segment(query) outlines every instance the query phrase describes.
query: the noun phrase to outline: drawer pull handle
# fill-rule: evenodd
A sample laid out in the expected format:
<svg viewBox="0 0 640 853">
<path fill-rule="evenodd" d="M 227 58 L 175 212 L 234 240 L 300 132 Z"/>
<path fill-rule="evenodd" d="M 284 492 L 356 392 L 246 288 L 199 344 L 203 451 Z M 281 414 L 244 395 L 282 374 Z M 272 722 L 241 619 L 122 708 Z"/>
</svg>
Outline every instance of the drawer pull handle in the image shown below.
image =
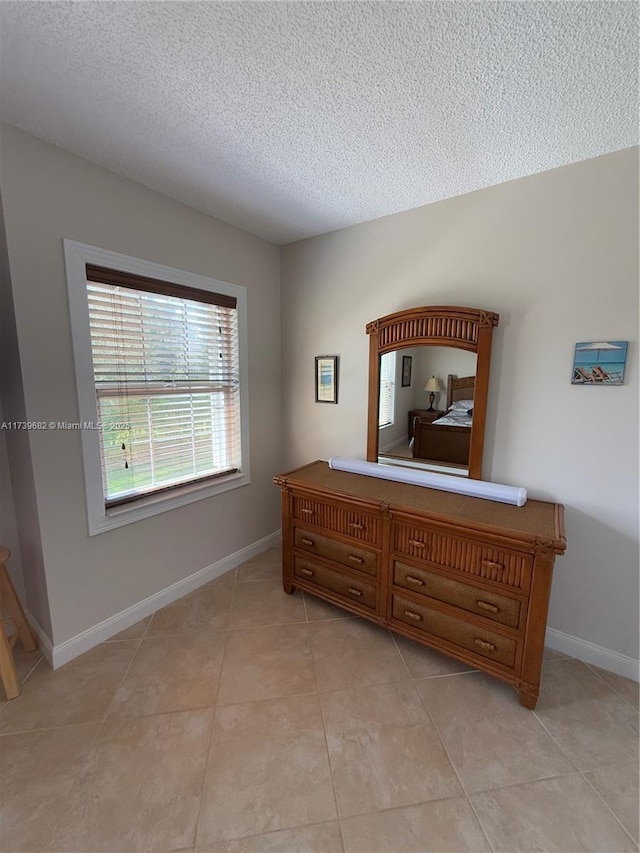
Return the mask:
<svg viewBox="0 0 640 853">
<path fill-rule="evenodd" d="M 411 584 L 418 586 L 424 586 L 424 581 L 420 579 L 410 575 L 406 575 L 406 581 Z"/>
<path fill-rule="evenodd" d="M 351 555 L 348 555 L 348 559 L 352 562 L 357 564 L 360 565 L 364 562 L 364 559 L 358 556 L 349 554 Z"/>
<path fill-rule="evenodd" d="M 361 523 L 355 522 L 351 522 L 349 525 L 350 528 L 356 530 L 364 530 L 364 525 Z"/>
<path fill-rule="evenodd" d="M 477 600 L 477 604 L 478 608 L 493 613 L 500 613 L 500 608 L 494 604 L 481 600 Z"/>
<path fill-rule="evenodd" d="M 310 516 L 314 514 L 315 510 L 307 508 L 303 508 L 300 510 L 300 514 Z"/>
<path fill-rule="evenodd" d="M 491 651 L 496 651 L 496 646 L 491 643 L 478 638 L 474 638 L 474 643 L 480 647 L 480 648 L 485 649 Z"/>
<path fill-rule="evenodd" d="M 305 568 L 301 568 L 300 570 L 300 574 L 310 577 L 311 577 L 315 574 L 312 570 Z"/>
<path fill-rule="evenodd" d="M 314 545 L 314 541 L 308 538 L 301 538 L 301 543 L 306 546 L 312 546 Z"/>
<path fill-rule="evenodd" d="M 423 621 L 422 620 L 422 616 L 419 614 L 409 610 L 405 610 L 403 614 L 414 621 L 419 622 Z"/>
<path fill-rule="evenodd" d="M 482 567 L 489 570 L 504 570 L 504 565 L 498 562 L 489 560 L 482 560 Z"/>
<path fill-rule="evenodd" d="M 420 540 L 414 539 L 409 539 L 408 544 L 414 547 L 419 549 L 423 549 L 426 547 L 426 543 Z"/>
<path fill-rule="evenodd" d="M 362 597 L 363 593 L 362 591 L 354 587 L 349 587 L 348 590 L 349 593 L 357 597 Z"/>
</svg>

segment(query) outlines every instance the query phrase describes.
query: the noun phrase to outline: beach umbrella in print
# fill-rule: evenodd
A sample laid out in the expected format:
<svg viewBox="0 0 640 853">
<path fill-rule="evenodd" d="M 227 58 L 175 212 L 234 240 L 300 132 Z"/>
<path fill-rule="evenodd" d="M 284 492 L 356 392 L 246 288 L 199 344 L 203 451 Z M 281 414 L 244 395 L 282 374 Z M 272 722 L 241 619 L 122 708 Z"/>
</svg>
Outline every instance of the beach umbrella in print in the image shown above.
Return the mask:
<svg viewBox="0 0 640 853">
<path fill-rule="evenodd" d="M 600 352 L 604 350 L 620 350 L 624 348 L 621 346 L 607 342 L 595 342 L 587 345 L 577 347 L 576 349 L 580 351 L 590 350 L 591 351 L 596 351 L 596 362 L 599 362 Z"/>
</svg>

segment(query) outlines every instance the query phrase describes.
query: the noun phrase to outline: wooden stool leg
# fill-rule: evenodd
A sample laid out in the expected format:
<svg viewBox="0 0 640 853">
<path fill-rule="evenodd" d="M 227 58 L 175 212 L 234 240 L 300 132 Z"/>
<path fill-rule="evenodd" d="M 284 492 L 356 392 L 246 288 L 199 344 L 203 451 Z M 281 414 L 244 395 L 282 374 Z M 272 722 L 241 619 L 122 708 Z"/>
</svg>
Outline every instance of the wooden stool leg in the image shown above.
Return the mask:
<svg viewBox="0 0 640 853">
<path fill-rule="evenodd" d="M 0 677 L 3 683 L 7 699 L 11 699 L 15 698 L 19 695 L 20 691 L 16 670 L 10 645 L 4 632 L 2 625 L 0 623 Z"/>
<path fill-rule="evenodd" d="M 0 598 L 5 598 L 8 606 L 9 614 L 22 645 L 24 651 L 32 651 L 36 649 L 38 644 L 37 639 L 27 620 L 4 562 L 0 564 Z"/>
</svg>

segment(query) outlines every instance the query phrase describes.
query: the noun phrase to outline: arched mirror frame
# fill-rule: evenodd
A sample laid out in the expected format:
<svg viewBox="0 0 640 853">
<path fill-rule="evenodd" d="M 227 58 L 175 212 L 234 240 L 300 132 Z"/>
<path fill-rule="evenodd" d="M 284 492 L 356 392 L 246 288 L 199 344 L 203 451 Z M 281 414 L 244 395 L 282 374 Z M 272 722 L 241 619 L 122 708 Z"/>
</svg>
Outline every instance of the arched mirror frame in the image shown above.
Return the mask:
<svg viewBox="0 0 640 853">
<path fill-rule="evenodd" d="M 499 315 L 490 311 L 459 306 L 434 306 L 410 309 L 385 316 L 367 325 L 366 332 L 370 336 L 368 410 L 367 461 L 378 462 L 380 356 L 389 351 L 421 345 L 453 347 L 477 353 L 473 417 L 471 430 L 468 477 L 481 480 L 493 327 L 498 325 Z"/>
</svg>

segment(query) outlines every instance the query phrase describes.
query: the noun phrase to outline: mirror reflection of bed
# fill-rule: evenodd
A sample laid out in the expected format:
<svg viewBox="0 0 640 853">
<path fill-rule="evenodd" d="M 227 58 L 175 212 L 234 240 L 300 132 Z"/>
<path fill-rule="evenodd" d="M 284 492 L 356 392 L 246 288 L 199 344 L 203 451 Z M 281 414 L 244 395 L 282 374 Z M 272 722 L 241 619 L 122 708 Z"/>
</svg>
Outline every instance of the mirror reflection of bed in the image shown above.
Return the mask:
<svg viewBox="0 0 640 853">
<path fill-rule="evenodd" d="M 445 467 L 450 468 L 452 473 L 465 475 L 468 467 L 471 427 L 472 423 L 475 376 L 457 378 L 451 374 L 447 377 L 446 410 L 438 412 L 435 418 L 425 410 L 423 414 L 410 414 L 409 423 L 409 434 L 406 441 L 381 455 L 381 461 L 392 460 L 397 464 L 405 465 L 417 461 L 421 467 L 433 467 L 440 471 Z"/>
</svg>

